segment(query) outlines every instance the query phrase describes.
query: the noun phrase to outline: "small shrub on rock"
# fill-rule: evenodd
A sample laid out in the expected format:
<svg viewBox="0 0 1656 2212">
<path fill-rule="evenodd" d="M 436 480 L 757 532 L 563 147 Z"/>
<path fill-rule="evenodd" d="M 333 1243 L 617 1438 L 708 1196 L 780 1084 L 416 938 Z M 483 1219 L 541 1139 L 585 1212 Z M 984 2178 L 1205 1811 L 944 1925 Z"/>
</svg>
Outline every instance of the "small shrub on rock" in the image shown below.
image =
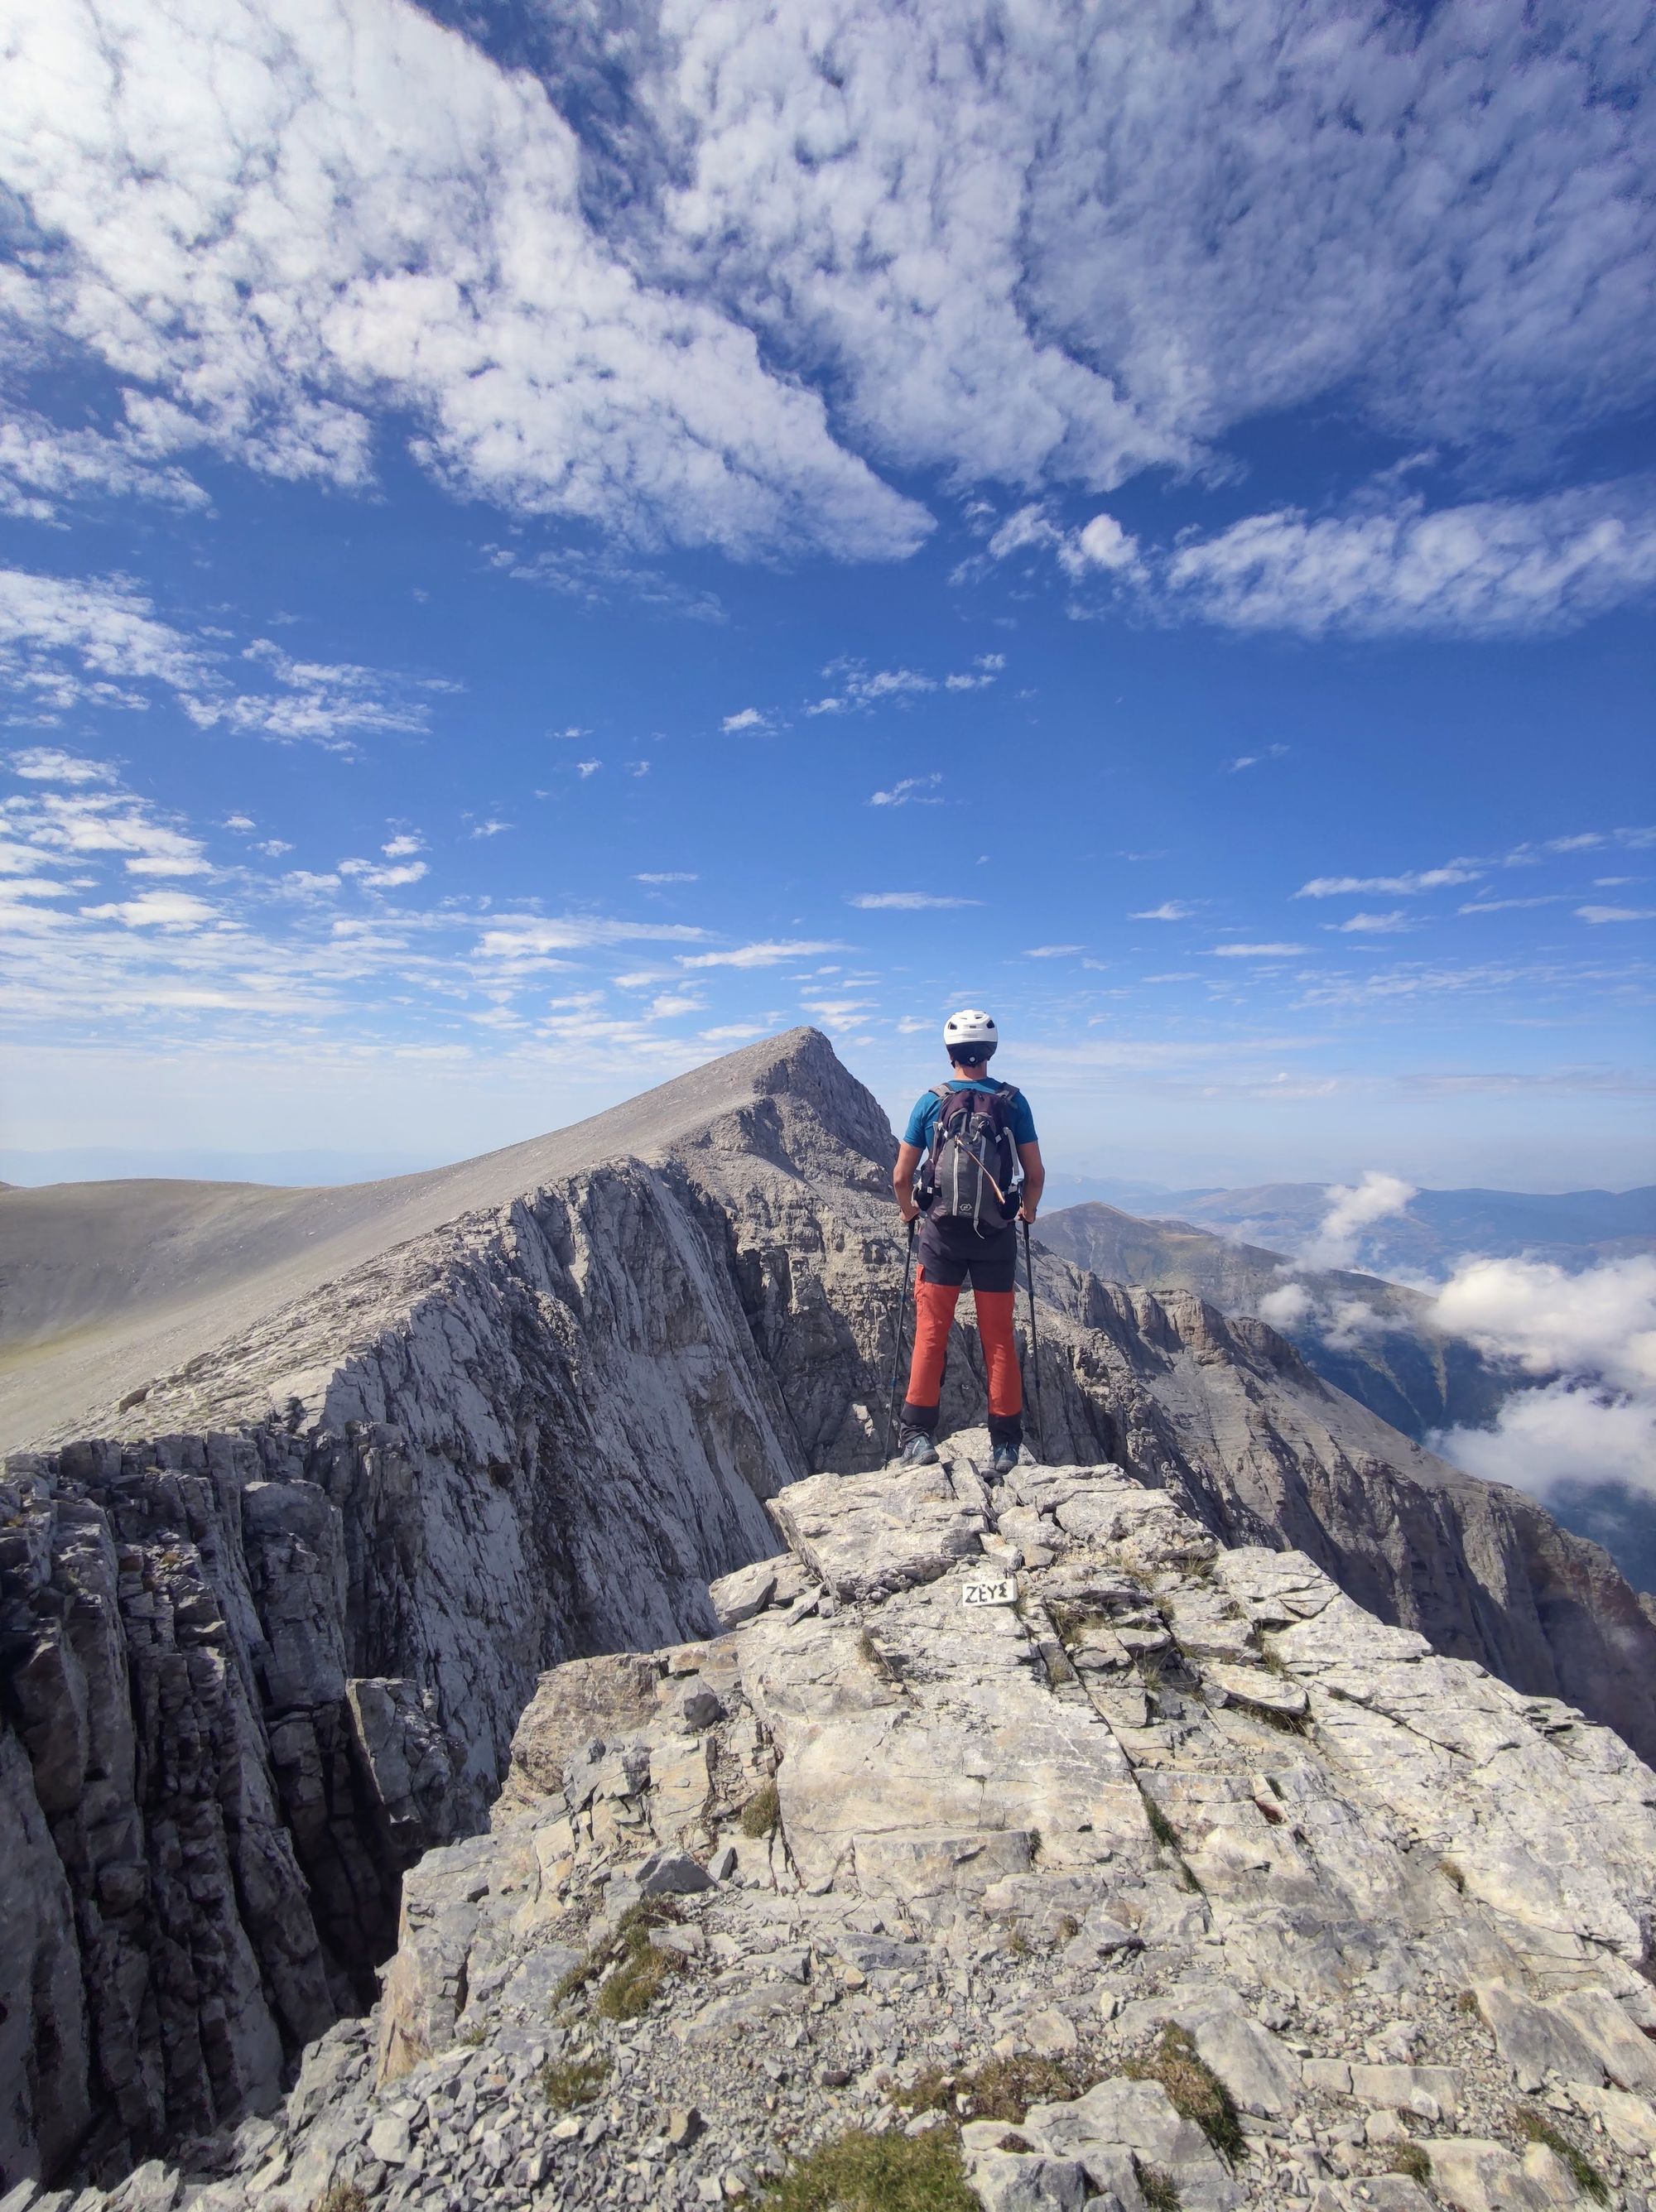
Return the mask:
<svg viewBox="0 0 1656 2212">
<path fill-rule="evenodd" d="M 601 2089 L 609 2072 L 607 2062 L 595 2058 L 581 2060 L 549 2061 L 540 2069 L 538 2081 L 550 2108 L 563 2112 L 591 2101 Z"/>
<path fill-rule="evenodd" d="M 1388 2170 L 1405 2176 L 1420 2185 L 1426 2185 L 1431 2179 L 1431 2162 L 1428 2155 L 1420 2144 L 1413 2142 L 1403 2142 L 1392 2148 L 1388 2160 Z"/>
<path fill-rule="evenodd" d="M 1149 2212 L 1182 2212 L 1182 2201 L 1177 2185 L 1171 2175 L 1163 2169 L 1133 2156 L 1133 2165 L 1141 2191 Z"/>
<path fill-rule="evenodd" d="M 1513 2116 L 1519 2131 L 1529 2142 L 1539 2143 L 1554 2152 L 1568 2166 L 1578 2187 L 1600 2204 L 1607 2203 L 1610 2193 L 1605 2179 L 1592 2161 L 1554 2124 L 1545 2114 L 1533 2106 L 1519 2106 Z"/>
<path fill-rule="evenodd" d="M 758 1838 L 772 1835 L 779 1824 L 780 1814 L 779 1795 L 775 1781 L 765 1784 L 747 1800 L 741 1811 L 740 1823 L 743 1834 L 751 1838 Z"/>
<path fill-rule="evenodd" d="M 906 2110 L 950 2112 L 963 2120 L 997 2120 L 1015 2125 L 1022 2121 L 1031 2104 L 1073 2100 L 1092 2085 L 1093 2074 L 1081 2075 L 1056 2060 L 1027 2054 L 992 2057 L 973 2070 L 955 2075 L 934 2068 L 924 2070 L 895 2100 Z"/>
<path fill-rule="evenodd" d="M 611 1955 L 619 1960 L 600 1988 L 596 2007 L 601 2016 L 616 2022 L 637 2019 L 645 2013 L 669 1973 L 680 1969 L 684 1962 L 676 1953 L 654 1948 L 649 1942 L 650 1928 L 677 1916 L 648 1905 L 637 1905 L 624 1915 L 611 1948 Z"/>
<path fill-rule="evenodd" d="M 614 2020 L 634 2018 L 648 2007 L 665 1974 L 683 1962 L 665 1954 L 650 1950 L 650 1929 L 678 1921 L 678 1908 L 667 1898 L 642 1900 L 623 1913 L 613 1932 L 590 1948 L 562 1977 L 554 1992 L 555 2007 L 570 2001 L 612 1966 L 616 1969 L 600 1991 L 597 2008 L 606 2017 Z M 636 2001 L 633 2011 L 615 2011 L 615 2003 Z M 622 1977 L 627 1977 L 621 1990 L 611 1996 L 611 1987 Z"/>
<path fill-rule="evenodd" d="M 310 2212 L 368 2212 L 368 2200 L 362 2188 L 353 2180 L 334 2183 L 314 2202 Z"/>
<path fill-rule="evenodd" d="M 1122 2070 L 1134 2078 L 1155 2080 L 1161 2084 L 1177 2111 L 1200 2126 L 1215 2149 L 1233 2161 L 1246 2155 L 1246 2146 L 1236 2106 L 1227 2089 L 1200 2057 L 1191 2035 L 1177 2023 L 1167 2023 L 1148 2057 L 1130 2063 Z"/>
<path fill-rule="evenodd" d="M 980 2212 L 977 2199 L 967 2185 L 958 2144 L 951 2130 L 937 2128 L 915 2138 L 898 2134 L 880 2135 L 855 2127 L 825 2143 L 800 2160 L 782 2179 L 767 2189 L 762 2203 L 774 2212 Z"/>
</svg>

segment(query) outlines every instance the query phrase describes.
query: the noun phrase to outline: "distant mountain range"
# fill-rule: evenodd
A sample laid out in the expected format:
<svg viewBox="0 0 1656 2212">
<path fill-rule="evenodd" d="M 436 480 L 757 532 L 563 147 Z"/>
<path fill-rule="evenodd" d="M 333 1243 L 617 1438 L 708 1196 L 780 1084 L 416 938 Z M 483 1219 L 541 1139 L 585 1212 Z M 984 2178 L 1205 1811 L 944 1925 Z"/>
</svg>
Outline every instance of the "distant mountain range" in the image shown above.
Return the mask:
<svg viewBox="0 0 1656 2212">
<path fill-rule="evenodd" d="M 1466 1257 L 1531 1255 L 1575 1269 L 1630 1253 L 1656 1251 L 1656 1184 L 1619 1192 L 1600 1190 L 1534 1194 L 1480 1188 L 1420 1189 L 1401 1212 L 1381 1218 L 1362 1231 L 1359 1249 L 1366 1267 L 1390 1276 L 1442 1278 Z M 1293 1254 L 1316 1232 L 1332 1203 L 1333 1185 L 1317 1182 L 1274 1183 L 1245 1188 L 1172 1190 L 1141 1182 L 1056 1175 L 1049 1182 L 1049 1202 L 1071 1206 L 1093 1200 L 1168 1224 L 1185 1224 L 1281 1254 Z"/>
</svg>

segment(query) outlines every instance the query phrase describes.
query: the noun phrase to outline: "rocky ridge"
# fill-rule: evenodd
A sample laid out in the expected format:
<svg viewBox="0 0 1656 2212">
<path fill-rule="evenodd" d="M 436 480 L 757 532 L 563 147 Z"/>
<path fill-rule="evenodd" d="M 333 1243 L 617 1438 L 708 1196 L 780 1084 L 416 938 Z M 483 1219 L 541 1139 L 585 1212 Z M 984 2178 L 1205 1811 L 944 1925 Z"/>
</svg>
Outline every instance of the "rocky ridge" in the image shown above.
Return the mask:
<svg viewBox="0 0 1656 2212">
<path fill-rule="evenodd" d="M 1023 1468 L 991 1490 L 982 1435 L 957 1437 L 939 1468 L 801 1481 L 770 1505 L 790 1548 L 714 1586 L 721 1633 L 651 1653 L 581 1660 L 547 1673 L 523 1717 L 490 1832 L 430 1853 L 405 1882 L 399 1945 L 373 2020 L 340 2024 L 313 2047 L 285 2107 L 203 2148 L 190 2178 L 157 2162 L 72 2212 L 298 2212 L 326 2197 L 381 2208 L 690 2206 L 753 2199 L 852 2127 L 907 2147 L 932 2134 L 989 2212 L 1234 2212 L 1243 2205 L 1343 2212 L 1567 2212 L 1593 2199 L 1629 2212 L 1656 2203 L 1656 1778 L 1615 1735 L 1366 1613 L 1301 1553 L 1221 1545 L 1170 1496 L 1107 1466 Z"/>
<path fill-rule="evenodd" d="M 893 1141 L 882 1114 L 813 1031 L 745 1052 L 618 1112 L 616 1156 L 588 1130 L 579 1170 L 512 1184 L 572 1151 L 532 1146 L 454 1171 L 453 1188 L 492 1197 L 247 1320 L 222 1340 L 78 1419 L 76 1436 L 12 1458 L 1 1494 L 0 1982 L 22 1996 L 0 2019 L 0 2177 L 121 2174 L 133 2160 L 277 2102 L 301 2053 L 336 2014 L 362 2007 L 392 1941 L 402 1875 L 428 1846 L 477 1831 L 507 1771 L 513 1730 L 544 1668 L 564 1660 L 712 1634 L 708 1585 L 773 1548 L 765 1502 L 815 1469 L 866 1470 L 877 1458 L 901 1255 L 887 1189 Z M 1537 1696 L 1563 1695 L 1642 1748 L 1656 1743 L 1656 1629 L 1600 1552 L 1563 1535 L 1531 1500 L 1457 1475 L 1314 1376 L 1270 1329 L 1224 1318 L 1196 1297 L 1120 1290 L 1048 1255 L 1039 1261 L 1045 1454 L 1081 1466 L 1115 1462 L 1227 1546 L 1295 1547 L 1360 1604 Z M 945 1424 L 966 1419 L 980 1384 L 974 1331 L 953 1341 Z"/>
</svg>

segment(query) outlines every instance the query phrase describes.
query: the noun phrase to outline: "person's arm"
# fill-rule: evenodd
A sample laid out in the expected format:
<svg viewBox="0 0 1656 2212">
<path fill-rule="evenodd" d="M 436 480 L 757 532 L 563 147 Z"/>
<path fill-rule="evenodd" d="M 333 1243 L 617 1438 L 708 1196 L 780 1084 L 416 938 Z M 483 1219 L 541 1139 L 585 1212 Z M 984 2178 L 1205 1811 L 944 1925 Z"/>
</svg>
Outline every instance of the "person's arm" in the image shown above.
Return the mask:
<svg viewBox="0 0 1656 2212">
<path fill-rule="evenodd" d="M 892 1177 L 893 1193 L 904 1221 L 911 1223 L 921 1211 L 914 1197 L 915 1176 L 922 1155 L 921 1147 L 905 1141 L 900 1143 Z"/>
<path fill-rule="evenodd" d="M 1044 1170 L 1038 1143 L 1032 1142 L 1017 1146 L 1022 1170 L 1021 1198 L 1020 1217 L 1026 1224 L 1032 1224 L 1036 1219 L 1044 1182 Z"/>
</svg>

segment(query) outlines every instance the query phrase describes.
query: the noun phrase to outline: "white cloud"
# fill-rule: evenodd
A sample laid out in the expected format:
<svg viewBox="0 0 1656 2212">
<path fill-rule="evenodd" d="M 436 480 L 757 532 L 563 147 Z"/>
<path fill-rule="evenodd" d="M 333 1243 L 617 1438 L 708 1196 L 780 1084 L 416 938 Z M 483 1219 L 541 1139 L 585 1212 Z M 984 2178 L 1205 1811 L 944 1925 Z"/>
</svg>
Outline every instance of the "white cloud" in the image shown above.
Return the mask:
<svg viewBox="0 0 1656 2212">
<path fill-rule="evenodd" d="M 1542 1387 L 1517 1392 L 1505 1402 L 1492 1430 L 1458 1429 L 1433 1439 L 1435 1448 L 1474 1474 L 1518 1484 L 1544 1497 L 1560 1482 L 1620 1480 L 1647 1492 L 1656 1492 L 1656 1259 L 1641 1255 L 1604 1262 L 1572 1275 L 1554 1264 L 1522 1259 L 1476 1260 L 1461 1264 L 1434 1303 L 1433 1319 L 1445 1331 L 1466 1337 L 1492 1358 L 1511 1362 L 1527 1373 L 1549 1378 Z"/>
<path fill-rule="evenodd" d="M 1253 516 L 1208 539 L 1181 544 L 1160 565 L 1154 601 L 1167 614 L 1191 613 L 1233 629 L 1288 629 L 1315 637 L 1334 630 L 1374 635 L 1420 632 L 1482 636 L 1574 626 L 1600 612 L 1644 596 L 1656 582 L 1656 484 L 1638 478 L 1622 484 L 1572 489 L 1531 500 L 1490 500 L 1430 513 L 1418 499 L 1391 510 L 1314 520 L 1294 509 Z"/>
<path fill-rule="evenodd" d="M 1288 746 L 1281 743 L 1270 744 L 1257 753 L 1241 755 L 1233 758 L 1229 763 L 1230 773 L 1243 772 L 1265 761 L 1272 761 L 1287 757 L 1290 750 Z"/>
<path fill-rule="evenodd" d="M 1258 1301 L 1257 1310 L 1259 1317 L 1278 1329 L 1291 1330 L 1309 1320 L 1316 1307 L 1316 1302 L 1310 1289 L 1300 1282 L 1290 1280 L 1272 1290 Z"/>
<path fill-rule="evenodd" d="M 768 718 L 756 708 L 749 707 L 725 716 L 721 726 L 726 734 L 751 731 L 769 732 L 770 726 Z"/>
<path fill-rule="evenodd" d="M 68 429 L 34 412 L 15 410 L 0 425 L 0 512 L 39 523 L 60 520 L 64 507 L 103 495 L 139 495 L 180 508 L 204 509 L 210 503 L 204 491 L 181 470 L 148 459 L 129 431 L 109 436 L 95 429 Z"/>
<path fill-rule="evenodd" d="M 928 775 L 899 779 L 888 790 L 876 791 L 867 803 L 875 806 L 900 806 L 911 804 L 934 805 L 944 804 L 938 789 L 943 781 L 941 773 L 935 772 Z"/>
<path fill-rule="evenodd" d="M 253 818 L 243 813 L 237 812 L 225 817 L 222 827 L 240 834 L 249 834 L 257 825 Z"/>
<path fill-rule="evenodd" d="M 143 800 L 132 795 L 72 787 L 69 791 L 27 792 L 0 804 L 0 819 L 8 832 L 45 855 L 80 860 L 106 854 L 120 855 L 127 873 L 149 877 L 203 875 L 210 872 L 198 840 L 160 817 Z"/>
<path fill-rule="evenodd" d="M 1320 925 L 1324 928 L 1336 933 L 1367 935 L 1390 934 L 1407 932 L 1416 925 L 1402 909 L 1381 913 L 1358 912 L 1340 923 Z"/>
<path fill-rule="evenodd" d="M 1389 876 L 1370 877 L 1318 877 L 1308 881 L 1293 896 L 1301 898 L 1377 893 L 1412 896 L 1478 881 L 1485 871 L 1465 860 L 1457 860 L 1439 867 Z"/>
<path fill-rule="evenodd" d="M 207 902 L 187 893 L 171 890 L 145 891 L 132 900 L 90 907 L 82 909 L 89 919 L 113 919 L 130 927 L 185 928 L 215 921 L 217 911 Z"/>
<path fill-rule="evenodd" d="M 1300 943 L 1279 942 L 1237 943 L 1209 948 L 1209 957 L 1228 958 L 1275 958 L 1303 954 L 1309 949 Z"/>
<path fill-rule="evenodd" d="M 283 876 L 278 887 L 283 896 L 301 899 L 308 899 L 328 895 L 339 889 L 342 878 L 336 873 L 295 870 Z"/>
<path fill-rule="evenodd" d="M 979 906 L 982 901 L 951 896 L 931 895 L 916 891 L 891 891 L 849 895 L 848 902 L 859 908 L 869 910 L 892 909 L 910 911 L 931 908 L 945 908 Z"/>
<path fill-rule="evenodd" d="M 690 970 L 727 967 L 742 969 L 766 968 L 797 959 L 812 957 L 827 951 L 845 949 L 839 942 L 821 940 L 772 940 L 754 943 L 727 951 L 679 957 L 679 965 Z M 685 933 L 700 935 L 701 931 Z"/>
<path fill-rule="evenodd" d="M 1587 1384 L 1562 1382 L 1515 1393 L 1504 1402 L 1494 1425 L 1487 1429 L 1461 1427 L 1435 1434 L 1428 1440 L 1434 1449 L 1467 1472 L 1487 1480 L 1510 1483 L 1544 1499 L 1563 1484 L 1619 1482 L 1647 1496 L 1656 1492 L 1656 1410 L 1648 1397 L 1609 1395 Z"/>
<path fill-rule="evenodd" d="M 381 865 L 361 858 L 345 859 L 338 863 L 338 872 L 341 877 L 353 878 L 368 889 L 386 890 L 405 887 L 423 879 L 429 871 L 425 862 L 417 860 Z M 409 841 L 393 840 L 392 843 L 406 848 Z M 391 846 L 383 848 L 389 854 Z"/>
<path fill-rule="evenodd" d="M 680 585 L 661 570 L 630 559 L 610 546 L 546 548 L 531 556 L 503 547 L 485 548 L 490 566 L 517 580 L 559 593 L 592 608 L 606 607 L 620 599 L 666 615 L 718 623 L 727 619 L 723 605 L 714 592 Z"/>
<path fill-rule="evenodd" d="M 1531 909 L 1564 902 L 1568 894 L 1554 894 L 1517 898 L 1476 900 L 1458 906 L 1457 913 L 1461 915 L 1475 914 Z"/>
<path fill-rule="evenodd" d="M 1491 1356 L 1513 1360 L 1533 1375 L 1588 1374 L 1624 1389 L 1656 1389 L 1656 1259 L 1641 1255 L 1605 1262 L 1573 1274 L 1553 1263 L 1521 1259 L 1479 1259 L 1462 1263 L 1434 1302 L 1433 1320 L 1446 1332 L 1465 1337 Z"/>
<path fill-rule="evenodd" d="M 1290 1279 L 1269 1292 L 1257 1303 L 1257 1314 L 1274 1327 L 1291 1334 L 1296 1330 L 1312 1332 L 1323 1344 L 1337 1352 L 1354 1349 L 1401 1326 L 1395 1320 L 1360 1297 L 1323 1296 L 1305 1284 Z"/>
<path fill-rule="evenodd" d="M 1084 951 L 1085 946 L 1079 944 L 1052 944 L 1026 949 L 1024 957 L 1032 959 L 1044 959 L 1073 956 Z"/>
<path fill-rule="evenodd" d="M 1575 908 L 1576 917 L 1592 925 L 1623 923 L 1656 920 L 1656 908 L 1635 908 L 1588 904 Z"/>
<path fill-rule="evenodd" d="M 650 885 L 681 883 L 692 883 L 700 879 L 695 872 L 676 871 L 643 872 L 635 875 L 634 881 Z"/>
<path fill-rule="evenodd" d="M 527 70 L 507 71 L 417 9 L 374 0 L 273 14 L 260 0 L 188 0 L 164 14 L 135 9 L 113 15 L 82 0 L 19 0 L 0 49 L 6 173 L 47 243 L 29 257 L 36 319 L 66 332 L 123 381 L 127 430 L 147 458 L 204 446 L 280 476 L 360 486 L 371 471 L 368 398 L 415 422 L 414 454 L 455 489 L 523 513 L 551 513 L 742 552 L 807 541 L 831 551 L 886 556 L 912 550 L 928 520 L 833 440 L 821 400 L 797 381 L 768 372 L 752 334 L 685 282 L 654 286 L 621 240 L 607 244 L 588 220 L 575 134 Z"/>
<path fill-rule="evenodd" d="M 362 732 L 422 732 L 429 724 L 429 694 L 454 688 L 433 679 L 415 681 L 368 667 L 300 661 L 264 639 L 245 647 L 240 659 L 269 668 L 275 690 L 238 693 L 224 681 L 222 631 L 192 638 L 160 618 L 151 600 L 125 577 L 64 578 L 11 569 L 0 571 L 0 682 L 22 702 L 23 719 L 51 723 L 77 707 L 143 712 L 151 702 L 153 686 L 167 690 L 197 727 L 226 726 L 282 740 L 310 740 L 344 752 Z M 39 758 L 69 759 L 54 749 L 35 748 Z"/>
<path fill-rule="evenodd" d="M 74 786 L 111 783 L 115 781 L 115 770 L 107 763 L 70 753 L 59 747 L 32 746 L 14 751 L 6 757 L 13 774 L 25 781 L 52 781 Z"/>
<path fill-rule="evenodd" d="M 1191 918 L 1196 911 L 1196 906 L 1189 902 L 1179 900 L 1168 900 L 1152 908 L 1136 911 L 1130 915 L 1130 919 L 1172 922 Z"/>
<path fill-rule="evenodd" d="M 402 833 L 394 836 L 381 846 L 382 854 L 388 860 L 399 860 L 417 854 L 423 848 L 423 840 L 415 834 Z"/>
<path fill-rule="evenodd" d="M 146 695 L 131 688 L 135 682 L 157 681 L 179 691 L 193 691 L 207 681 L 206 663 L 193 643 L 157 617 L 153 603 L 125 578 L 67 579 L 15 569 L 0 570 L 0 679 L 48 720 L 73 707 L 87 704 L 138 710 L 147 704 Z"/>
<path fill-rule="evenodd" d="M 586 759 L 575 763 L 576 773 L 582 781 L 589 778 L 601 769 L 603 763 L 596 759 Z"/>
<path fill-rule="evenodd" d="M 554 952 L 639 941 L 683 943 L 704 939 L 706 931 L 687 925 L 628 922 L 609 918 L 576 915 L 550 919 L 530 915 L 508 915 L 497 918 L 484 930 L 478 949 L 485 958 L 518 959 Z"/>
<path fill-rule="evenodd" d="M 1355 1261 L 1364 1231 L 1379 1220 L 1403 1211 L 1416 1194 L 1416 1187 L 1396 1176 L 1374 1170 L 1367 1171 L 1357 1186 L 1331 1186 L 1328 1207 L 1316 1231 L 1304 1242 L 1297 1256 L 1302 1264 L 1314 1269 L 1349 1268 Z"/>
</svg>

